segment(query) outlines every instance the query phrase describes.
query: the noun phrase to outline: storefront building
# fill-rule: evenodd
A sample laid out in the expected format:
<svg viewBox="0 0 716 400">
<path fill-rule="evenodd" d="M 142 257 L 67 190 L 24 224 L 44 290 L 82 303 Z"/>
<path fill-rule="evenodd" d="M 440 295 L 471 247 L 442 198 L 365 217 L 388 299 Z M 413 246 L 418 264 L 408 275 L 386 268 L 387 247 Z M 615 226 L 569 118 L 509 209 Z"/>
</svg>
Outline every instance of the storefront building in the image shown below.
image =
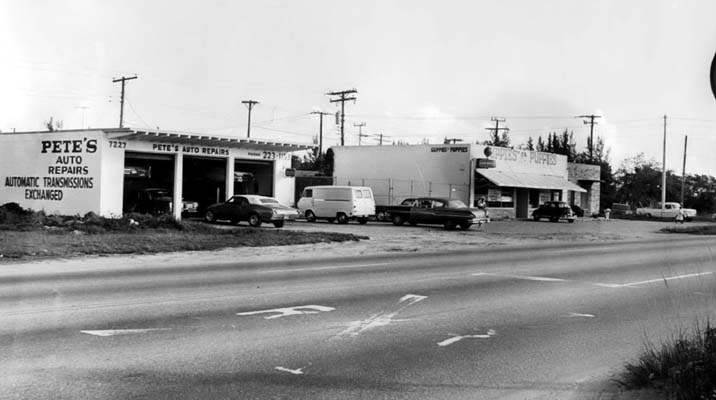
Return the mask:
<svg viewBox="0 0 716 400">
<path fill-rule="evenodd" d="M 546 201 L 553 200 L 573 201 L 592 198 L 595 189 L 598 195 L 598 182 L 589 181 L 583 185 L 570 182 L 567 156 L 549 153 L 474 144 L 442 145 L 372 146 L 357 146 L 335 147 L 334 183 L 340 185 L 363 185 L 372 187 L 378 204 L 395 204 L 409 197 L 425 196 L 458 199 L 473 207 L 481 197 L 485 198 L 493 216 L 503 216 L 513 218 L 527 218 L 533 209 Z M 592 200 L 590 207 L 596 206 Z M 598 197 L 595 204 L 598 209 Z"/>
<path fill-rule="evenodd" d="M 69 131 L 10 133 L 0 134 L 0 204 L 15 202 L 26 208 L 53 214 L 72 215 L 94 212 L 105 217 L 120 216 L 125 212 L 135 210 L 143 192 L 158 188 L 172 196 L 170 205 L 178 205 L 188 201 L 199 203 L 199 211 L 234 194 L 260 194 L 274 197 L 284 204 L 293 204 L 294 176 L 291 166 L 291 153 L 311 148 L 304 145 L 154 130 L 114 129 L 90 129 Z M 170 211 L 177 219 L 181 219 L 182 207 L 172 206 Z"/>
</svg>

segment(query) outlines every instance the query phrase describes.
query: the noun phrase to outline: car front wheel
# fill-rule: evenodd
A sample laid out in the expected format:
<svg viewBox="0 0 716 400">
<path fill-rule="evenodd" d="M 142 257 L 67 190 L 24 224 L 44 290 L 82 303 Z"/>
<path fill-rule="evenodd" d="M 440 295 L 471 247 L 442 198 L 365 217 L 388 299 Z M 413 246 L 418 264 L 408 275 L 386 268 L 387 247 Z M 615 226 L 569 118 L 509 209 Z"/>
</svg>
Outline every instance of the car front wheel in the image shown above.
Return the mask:
<svg viewBox="0 0 716 400">
<path fill-rule="evenodd" d="M 261 217 L 257 214 L 251 214 L 249 217 L 249 225 L 253 227 L 260 227 L 262 223 Z"/>
<path fill-rule="evenodd" d="M 346 224 L 348 223 L 348 219 L 347 215 L 343 213 L 339 213 L 338 215 L 337 213 L 337 222 L 340 224 Z"/>
<path fill-rule="evenodd" d="M 314 213 L 310 210 L 307 210 L 305 213 L 305 217 L 308 222 L 314 222 L 316 221 L 316 217 Z"/>
<path fill-rule="evenodd" d="M 214 213 L 211 211 L 207 211 L 205 215 L 205 220 L 208 222 L 212 223 L 216 221 L 216 217 Z"/>
<path fill-rule="evenodd" d="M 472 224 L 468 222 L 462 222 L 458 224 L 460 228 L 460 229 L 464 230 L 468 230 L 471 226 Z"/>
<path fill-rule="evenodd" d="M 537 215 L 533 215 L 533 220 L 535 221 L 539 221 L 540 219 L 541 218 Z"/>
<path fill-rule="evenodd" d="M 444 224 L 445 231 L 446 230 L 454 230 L 456 226 L 456 223 L 453 221 L 446 221 Z"/>
<path fill-rule="evenodd" d="M 404 220 L 402 216 L 398 215 L 394 215 L 393 217 L 392 215 L 392 223 L 397 226 L 399 226 L 403 225 L 405 221 Z"/>
</svg>

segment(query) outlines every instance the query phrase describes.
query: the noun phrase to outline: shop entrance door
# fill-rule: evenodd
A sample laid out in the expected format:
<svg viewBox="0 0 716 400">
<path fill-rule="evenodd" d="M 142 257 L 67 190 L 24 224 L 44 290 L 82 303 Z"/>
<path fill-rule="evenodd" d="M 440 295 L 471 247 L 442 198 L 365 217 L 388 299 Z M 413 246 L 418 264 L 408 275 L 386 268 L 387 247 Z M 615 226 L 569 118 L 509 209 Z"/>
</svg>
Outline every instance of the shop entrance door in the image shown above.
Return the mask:
<svg viewBox="0 0 716 400">
<path fill-rule="evenodd" d="M 516 208 L 516 218 L 528 218 L 529 200 L 529 189 L 516 189 L 517 194 Z"/>
</svg>

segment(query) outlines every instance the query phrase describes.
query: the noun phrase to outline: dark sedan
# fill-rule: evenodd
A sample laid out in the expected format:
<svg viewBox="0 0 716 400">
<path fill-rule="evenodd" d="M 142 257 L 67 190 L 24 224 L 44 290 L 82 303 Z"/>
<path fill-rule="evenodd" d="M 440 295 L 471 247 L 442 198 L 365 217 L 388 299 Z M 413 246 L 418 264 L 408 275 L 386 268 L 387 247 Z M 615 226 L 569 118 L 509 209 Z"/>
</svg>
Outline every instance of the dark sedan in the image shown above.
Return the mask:
<svg viewBox="0 0 716 400">
<path fill-rule="evenodd" d="M 571 223 L 572 223 L 576 220 L 576 216 L 567 202 L 557 201 L 548 201 L 543 204 L 533 211 L 532 216 L 535 221 L 538 221 L 543 218 L 549 219 L 549 221 L 556 222 L 564 219 Z"/>
<path fill-rule="evenodd" d="M 406 222 L 411 225 L 424 224 L 438 224 L 443 225 L 446 230 L 451 230 L 459 227 L 464 230 L 469 229 L 474 222 L 481 224 L 487 221 L 488 214 L 485 209 L 471 210 L 462 201 L 442 198 L 431 198 L 423 197 L 405 199 L 400 205 L 382 207 L 382 210 L 388 219 L 398 226 L 402 225 Z"/>
<path fill-rule="evenodd" d="M 264 222 L 271 223 L 277 228 L 282 228 L 286 220 L 295 220 L 299 214 L 296 209 L 281 204 L 275 199 L 270 197 L 257 195 L 235 195 L 223 203 L 215 204 L 208 207 L 204 217 L 207 222 L 214 222 L 217 220 L 228 220 L 235 224 L 241 221 L 248 221 L 249 225 L 255 227 L 259 227 Z"/>
</svg>

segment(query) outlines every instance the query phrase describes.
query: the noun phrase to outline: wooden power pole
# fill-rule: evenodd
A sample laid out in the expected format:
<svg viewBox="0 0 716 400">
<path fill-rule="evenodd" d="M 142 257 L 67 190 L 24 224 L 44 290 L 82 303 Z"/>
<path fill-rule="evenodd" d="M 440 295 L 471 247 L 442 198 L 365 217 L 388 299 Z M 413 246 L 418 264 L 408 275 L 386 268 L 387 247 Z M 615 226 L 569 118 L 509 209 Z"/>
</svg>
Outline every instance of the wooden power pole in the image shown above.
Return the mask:
<svg viewBox="0 0 716 400">
<path fill-rule="evenodd" d="M 253 100 L 245 100 L 241 102 L 246 105 L 248 109 L 248 113 L 247 134 L 247 138 L 250 138 L 251 116 L 251 112 L 254 105 L 261 104 L 257 101 Z"/>
<path fill-rule="evenodd" d="M 345 102 L 351 100 L 355 102 L 357 97 L 351 95 L 358 94 L 356 89 L 343 90 L 345 91 L 331 92 L 327 93 L 327 95 L 332 96 L 337 96 L 339 97 L 330 100 L 331 103 L 341 103 L 340 122 L 340 128 L 341 140 L 340 145 L 344 147 L 344 133 L 345 111 Z"/>
<path fill-rule="evenodd" d="M 123 128 L 123 114 L 125 95 L 125 82 L 129 80 L 137 79 L 136 75 L 132 77 L 124 77 L 116 79 L 113 79 L 113 83 L 121 82 L 121 88 L 120 109 L 120 115 L 119 128 Z"/>
</svg>

